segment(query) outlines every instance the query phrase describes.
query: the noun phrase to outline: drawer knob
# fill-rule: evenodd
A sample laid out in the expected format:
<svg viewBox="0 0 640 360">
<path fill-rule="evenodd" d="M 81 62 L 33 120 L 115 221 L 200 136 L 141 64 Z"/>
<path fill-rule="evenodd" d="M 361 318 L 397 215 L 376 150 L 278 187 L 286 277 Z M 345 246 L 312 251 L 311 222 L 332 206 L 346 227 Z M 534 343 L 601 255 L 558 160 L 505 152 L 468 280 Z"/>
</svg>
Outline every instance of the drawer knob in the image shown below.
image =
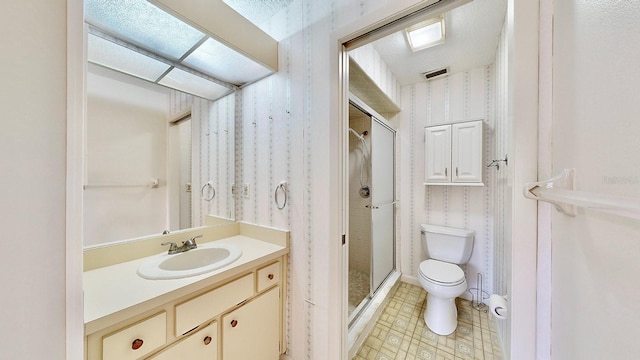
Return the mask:
<svg viewBox="0 0 640 360">
<path fill-rule="evenodd" d="M 268 274 L 268 276 L 267 276 L 269 280 L 273 280 L 274 279 L 274 275 L 272 274 Z"/>
<path fill-rule="evenodd" d="M 136 350 L 142 347 L 144 341 L 141 339 L 135 339 L 132 343 L 131 348 L 134 350 Z"/>
<path fill-rule="evenodd" d="M 234 319 L 234 320 L 231 321 L 231 325 L 232 327 L 236 327 L 238 325 L 238 321 Z"/>
<path fill-rule="evenodd" d="M 211 343 L 212 339 L 210 336 L 206 336 L 203 341 L 205 345 L 209 345 Z"/>
</svg>

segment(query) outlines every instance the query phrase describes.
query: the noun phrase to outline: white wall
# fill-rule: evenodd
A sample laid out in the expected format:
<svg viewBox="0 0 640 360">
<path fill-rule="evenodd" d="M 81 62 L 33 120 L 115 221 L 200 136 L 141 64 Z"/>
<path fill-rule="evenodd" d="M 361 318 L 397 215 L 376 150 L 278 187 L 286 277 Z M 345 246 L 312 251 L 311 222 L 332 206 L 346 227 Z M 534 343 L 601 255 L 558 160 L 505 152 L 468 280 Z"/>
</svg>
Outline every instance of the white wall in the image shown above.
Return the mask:
<svg viewBox="0 0 640 360">
<path fill-rule="evenodd" d="M 511 181 L 507 165 L 500 163 L 500 170 L 494 169 L 489 169 L 493 174 L 490 181 L 492 189 L 493 239 L 493 293 L 508 296 L 511 292 L 508 276 L 510 271 L 510 256 L 508 245 L 509 229 L 509 215 L 507 211 L 509 198 L 508 193 L 508 185 Z M 511 147 L 511 126 L 507 108 L 508 70 L 507 28 L 503 27 L 496 52 L 494 67 L 494 77 L 495 99 L 494 106 L 495 126 L 493 130 L 492 153 L 492 159 L 503 159 Z M 509 342 L 507 325 L 512 319 L 496 321 L 496 326 L 505 349 L 509 349 Z"/>
<path fill-rule="evenodd" d="M 86 172 L 84 198 L 84 241 L 87 246 L 159 233 L 168 228 L 167 219 L 167 117 L 169 101 L 168 89 L 122 74 L 95 66 L 89 66 L 87 79 Z M 151 184 L 152 179 L 159 179 L 158 187 L 143 186 L 125 187 L 95 185 L 126 184 Z"/>
<path fill-rule="evenodd" d="M 640 130 L 638 93 L 640 89 L 640 46 L 640 3 L 629 1 L 570 2 L 554 1 L 553 70 L 553 171 L 557 173 L 566 168 L 576 168 L 578 190 L 640 198 L 640 146 L 638 140 Z M 554 211 L 552 221 L 552 318 L 551 359 L 629 359 L 638 357 L 637 340 L 640 335 L 638 324 L 640 309 L 640 283 L 637 278 L 640 273 L 640 222 L 595 211 L 580 209 L 576 217 L 567 217 Z"/>
<path fill-rule="evenodd" d="M 402 87 L 402 108 L 399 131 L 401 159 L 400 178 L 401 246 L 401 270 L 406 280 L 417 282 L 417 271 L 420 262 L 425 259 L 421 243 L 420 225 L 424 223 L 471 229 L 476 233 L 471 260 L 463 267 L 470 288 L 478 287 L 476 273 L 482 273 L 484 281 L 484 291 L 493 292 L 494 251 L 494 214 L 492 206 L 496 188 L 496 169 L 484 169 L 484 187 L 424 186 L 424 127 L 428 126 L 459 121 L 483 119 L 484 123 L 483 161 L 487 163 L 491 158 L 503 156 L 495 153 L 496 141 L 505 139 L 496 137 L 496 118 L 494 114 L 494 84 L 493 65 L 488 65 L 449 76 Z M 462 297 L 471 298 L 470 293 L 465 293 Z"/>
<path fill-rule="evenodd" d="M 362 69 L 379 89 L 390 98 L 394 104 L 400 105 L 401 87 L 392 71 L 382 59 L 372 43 L 370 43 L 350 51 L 349 55 Z M 373 107 L 376 104 L 368 104 Z"/>
<path fill-rule="evenodd" d="M 0 359 L 63 359 L 65 355 L 65 270 L 66 248 L 65 234 L 66 138 L 66 2 L 61 0 L 47 1 L 25 1 L 6 3 L 0 13 L 0 29 L 4 35 L 0 41 L 3 54 L 0 58 L 0 71 L 3 79 L 0 88 L 0 107 L 2 114 L 0 125 L 0 151 L 2 155 L 0 225 L 3 235 L 3 250 L 0 255 L 1 288 L 0 305 Z M 40 335 L 34 337 L 34 325 Z"/>
</svg>

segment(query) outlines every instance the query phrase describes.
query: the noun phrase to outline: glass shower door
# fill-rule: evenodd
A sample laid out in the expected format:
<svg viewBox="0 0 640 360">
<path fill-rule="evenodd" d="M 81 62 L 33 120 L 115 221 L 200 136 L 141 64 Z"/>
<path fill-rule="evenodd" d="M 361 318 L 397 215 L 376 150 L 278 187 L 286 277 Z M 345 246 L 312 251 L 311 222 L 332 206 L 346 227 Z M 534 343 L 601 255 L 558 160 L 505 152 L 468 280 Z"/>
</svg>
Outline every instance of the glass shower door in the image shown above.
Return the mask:
<svg viewBox="0 0 640 360">
<path fill-rule="evenodd" d="M 395 268 L 395 248 L 394 243 L 395 225 L 395 161 L 395 131 L 373 118 L 371 134 L 372 161 L 371 168 L 372 173 L 371 188 L 371 232 L 372 250 L 371 293 L 372 295 Z"/>
</svg>

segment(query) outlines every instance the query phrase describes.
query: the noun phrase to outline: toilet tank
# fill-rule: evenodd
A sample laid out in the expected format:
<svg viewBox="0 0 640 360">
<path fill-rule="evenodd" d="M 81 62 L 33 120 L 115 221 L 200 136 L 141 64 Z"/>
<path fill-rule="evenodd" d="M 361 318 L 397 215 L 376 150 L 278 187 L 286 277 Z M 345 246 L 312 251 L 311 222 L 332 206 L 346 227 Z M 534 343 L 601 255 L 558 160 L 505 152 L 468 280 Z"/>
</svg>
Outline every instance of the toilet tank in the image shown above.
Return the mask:
<svg viewBox="0 0 640 360">
<path fill-rule="evenodd" d="M 468 262 L 472 252 L 475 233 L 473 230 L 462 229 L 428 224 L 422 224 L 421 229 L 423 248 L 428 258 L 434 259 L 456 264 L 464 264 Z"/>
</svg>

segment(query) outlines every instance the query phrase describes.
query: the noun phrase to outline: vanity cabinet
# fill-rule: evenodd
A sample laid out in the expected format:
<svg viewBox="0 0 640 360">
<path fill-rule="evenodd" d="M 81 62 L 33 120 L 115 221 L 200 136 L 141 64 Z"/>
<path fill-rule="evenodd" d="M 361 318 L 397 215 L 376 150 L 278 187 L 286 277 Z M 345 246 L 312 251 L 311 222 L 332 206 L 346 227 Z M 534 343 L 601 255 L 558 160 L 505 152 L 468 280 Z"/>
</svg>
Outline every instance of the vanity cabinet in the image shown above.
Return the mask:
<svg viewBox="0 0 640 360">
<path fill-rule="evenodd" d="M 250 359 L 277 360 L 285 349 L 283 343 L 283 288 L 287 286 L 281 282 L 281 274 L 286 271 L 286 258 L 280 257 L 239 273 L 228 281 L 223 281 L 195 291 L 192 295 L 182 296 L 111 326 L 86 335 L 86 360 L 132 360 L 136 359 L 165 360 L 187 359 L 228 360 Z"/>
<path fill-rule="evenodd" d="M 425 185 L 467 185 L 482 186 L 483 154 L 483 120 L 472 121 L 427 127 L 425 129 Z"/>
</svg>

